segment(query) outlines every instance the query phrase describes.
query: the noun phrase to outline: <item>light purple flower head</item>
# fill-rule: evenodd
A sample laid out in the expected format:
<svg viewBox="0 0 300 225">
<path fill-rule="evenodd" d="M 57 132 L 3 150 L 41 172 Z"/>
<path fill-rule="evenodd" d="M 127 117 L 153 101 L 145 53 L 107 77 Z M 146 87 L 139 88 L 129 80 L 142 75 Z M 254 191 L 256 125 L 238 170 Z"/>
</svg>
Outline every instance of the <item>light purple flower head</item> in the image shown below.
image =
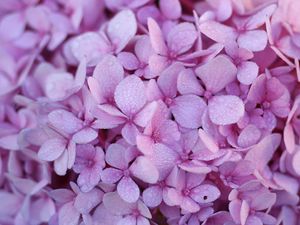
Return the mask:
<svg viewBox="0 0 300 225">
<path fill-rule="evenodd" d="M 300 0 L 159 0 L 7 0 L 0 3 L 0 224 L 33 225 L 156 225 L 297 225 L 300 218 L 299 204 L 300 176 L 300 34 Z"/>
</svg>

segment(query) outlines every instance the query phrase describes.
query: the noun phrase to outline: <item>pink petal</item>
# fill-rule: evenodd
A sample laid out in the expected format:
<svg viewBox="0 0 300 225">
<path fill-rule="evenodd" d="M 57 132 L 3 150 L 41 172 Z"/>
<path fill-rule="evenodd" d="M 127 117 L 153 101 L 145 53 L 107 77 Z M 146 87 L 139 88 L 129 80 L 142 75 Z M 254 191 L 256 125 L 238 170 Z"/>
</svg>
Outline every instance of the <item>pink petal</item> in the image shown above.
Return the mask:
<svg viewBox="0 0 300 225">
<path fill-rule="evenodd" d="M 121 199 L 117 192 L 108 192 L 110 193 L 106 193 L 103 197 L 103 203 L 106 209 L 112 213 L 112 214 L 119 215 L 125 215 L 130 214 L 132 210 L 135 206 L 135 204 L 125 202 L 123 199 Z"/>
<path fill-rule="evenodd" d="M 177 157 L 177 153 L 173 151 L 173 150 L 162 144 L 155 144 L 154 146 L 154 150 L 153 154 L 149 156 L 149 159 L 153 162 L 155 166 L 158 170 L 160 175 L 160 180 L 163 179 L 170 173 L 174 166 L 178 156 Z"/>
<path fill-rule="evenodd" d="M 137 134 L 136 141 L 138 149 L 144 154 L 147 155 L 151 155 L 153 152 L 153 147 L 155 143 L 152 138 L 144 135 L 139 134 L 138 136 Z"/>
<path fill-rule="evenodd" d="M 224 43 L 230 42 L 235 40 L 237 36 L 236 31 L 232 28 L 228 26 L 224 25 L 214 21 L 206 21 L 202 23 L 201 23 L 199 27 L 200 31 L 205 35 L 215 41 L 220 43 Z"/>
<path fill-rule="evenodd" d="M 98 132 L 93 129 L 88 127 L 83 129 L 78 132 L 77 132 L 73 135 L 72 140 L 78 144 L 85 144 L 90 142 L 94 140 L 98 137 Z"/>
<path fill-rule="evenodd" d="M 191 213 L 195 213 L 199 211 L 200 209 L 200 208 L 199 204 L 198 204 L 190 198 L 189 197 L 185 197 L 184 199 L 183 197 L 182 204 L 181 202 L 180 206 L 182 209 L 187 211 Z"/>
<path fill-rule="evenodd" d="M 149 58 L 154 52 L 154 51 L 151 45 L 150 38 L 148 36 L 144 35 L 140 37 L 136 43 L 135 47 L 135 51 L 136 55 L 141 62 L 148 63 L 149 59 Z"/>
<path fill-rule="evenodd" d="M 67 151 L 63 151 L 63 152 L 54 162 L 54 169 L 55 171 L 58 175 L 63 176 L 65 175 L 68 168 L 68 153 Z"/>
<path fill-rule="evenodd" d="M 137 225 L 150 225 L 150 224 L 149 220 L 143 217 L 138 217 L 137 220 Z"/>
<path fill-rule="evenodd" d="M 245 157 L 246 160 L 248 160 L 252 161 L 255 166 L 255 168 L 261 171 L 263 170 L 272 157 L 280 143 L 281 139 L 281 135 L 276 133 L 265 137 L 265 138 L 261 140 L 258 144 L 248 151 Z"/>
<path fill-rule="evenodd" d="M 137 30 L 137 23 L 135 17 L 135 16 L 132 11 L 128 10 L 124 10 L 122 11 L 121 11 L 112 18 L 109 23 L 107 29 L 107 33 L 109 38 L 113 45 L 116 49 L 115 50 L 117 53 L 121 51 L 135 35 Z"/>
<path fill-rule="evenodd" d="M 180 0 L 162 0 L 164 1 L 160 1 L 159 4 L 160 9 L 166 18 L 173 20 L 178 19 L 181 17 L 182 10 L 181 5 L 179 1 Z"/>
<path fill-rule="evenodd" d="M 292 194 L 297 195 L 299 188 L 299 184 L 297 180 L 290 176 L 280 173 L 276 172 L 275 174 L 274 172 L 273 178 L 276 183 L 277 184 L 285 190 Z"/>
<path fill-rule="evenodd" d="M 177 97 L 174 101 L 174 106 L 171 107 L 172 114 L 174 115 L 175 119 L 182 127 L 189 128 L 197 128 L 201 126 L 201 120 L 203 113 L 206 108 L 206 105 L 203 99 L 195 95 L 184 95 Z"/>
<path fill-rule="evenodd" d="M 193 24 L 185 22 L 186 23 L 181 23 L 172 28 L 168 34 L 167 39 L 167 44 L 170 50 L 171 51 L 176 54 L 181 54 L 189 50 L 193 45 L 197 38 L 197 33 L 195 28 Z"/>
<path fill-rule="evenodd" d="M 103 56 L 106 51 L 107 53 L 108 46 L 107 41 L 101 36 L 98 33 L 94 32 L 86 32 L 76 37 L 70 41 L 70 46 L 71 54 L 73 54 L 75 58 L 79 61 L 86 57 L 88 65 L 89 65 L 93 66 L 97 64 Z"/>
<path fill-rule="evenodd" d="M 25 26 L 25 17 L 24 19 L 21 13 L 14 13 L 10 14 L 6 14 L 6 16 L 2 17 L 0 23 L 0 36 L 7 40 L 12 40 L 17 38 L 23 33 Z"/>
<path fill-rule="evenodd" d="M 9 135 L 7 136 L 1 137 L 0 140 L 0 147 L 5 149 L 12 150 L 19 150 L 20 148 L 19 144 L 18 143 L 18 135 Z"/>
<path fill-rule="evenodd" d="M 47 32 L 50 28 L 51 25 L 50 22 L 49 16 L 47 12 L 47 8 L 41 5 L 33 7 L 31 7 L 26 10 L 26 18 L 29 26 L 35 30 L 37 30 L 43 32 Z"/>
<path fill-rule="evenodd" d="M 119 60 L 125 69 L 130 70 L 135 70 L 139 68 L 139 62 L 135 55 L 129 52 L 123 52 L 119 53 L 117 57 L 118 57 Z"/>
<path fill-rule="evenodd" d="M 255 80 L 258 75 L 259 69 L 256 63 L 248 61 L 244 62 L 242 62 L 238 67 L 237 75 L 237 79 L 243 84 L 248 85 L 252 84 L 254 80 Z"/>
<path fill-rule="evenodd" d="M 166 55 L 168 50 L 164 40 L 164 38 L 161 30 L 157 23 L 151 18 L 149 18 L 148 21 L 148 27 L 151 44 L 154 50 L 157 54 Z"/>
<path fill-rule="evenodd" d="M 145 204 L 150 207 L 157 207 L 162 201 L 162 191 L 160 187 L 156 186 L 152 186 L 144 190 L 142 197 Z"/>
<path fill-rule="evenodd" d="M 159 177 L 159 173 L 155 166 L 153 164 L 148 158 L 141 156 L 137 158 L 136 159 L 131 165 L 130 168 L 132 175 L 147 183 L 153 184 L 157 182 Z"/>
<path fill-rule="evenodd" d="M 245 110 L 243 101 L 239 98 L 235 96 L 231 95 L 227 95 L 227 96 L 223 95 L 225 96 L 216 96 L 209 100 L 208 107 L 209 116 L 212 122 L 218 125 L 225 125 L 237 123 L 242 117 L 244 114 Z"/>
<path fill-rule="evenodd" d="M 125 123 L 126 122 L 126 118 L 124 114 L 123 114 L 116 108 L 110 105 L 98 105 L 98 107 L 93 110 L 92 113 L 94 117 L 98 119 L 98 120 L 93 123 L 93 128 L 104 129 L 108 129 L 113 128 Z"/>
<path fill-rule="evenodd" d="M 119 183 L 118 182 L 117 189 L 118 193 L 123 200 L 129 203 L 133 203 L 137 201 L 140 195 L 140 191 L 139 188 L 135 182 L 129 177 L 123 177 Z"/>
<path fill-rule="evenodd" d="M 137 127 L 136 126 L 136 125 L 130 123 L 126 123 L 124 127 L 122 128 L 121 133 L 124 139 L 130 144 L 135 145 L 136 143 L 136 138 L 139 133 L 140 133 Z"/>
<path fill-rule="evenodd" d="M 112 168 L 107 168 L 102 171 L 101 172 L 101 179 L 104 183 L 111 184 L 115 183 L 121 179 L 123 175 L 122 171 L 118 169 Z"/>
<path fill-rule="evenodd" d="M 122 66 L 116 57 L 115 57 L 111 55 L 106 55 L 97 65 L 93 73 L 93 79 L 94 77 L 97 81 L 90 79 L 88 83 L 92 93 L 96 98 L 98 101 L 98 103 L 107 103 L 113 100 L 114 92 L 116 87 L 124 77 L 124 71 Z M 97 82 L 97 84 L 94 83 Z"/>
<path fill-rule="evenodd" d="M 53 73 L 46 79 L 45 88 L 45 93 L 47 97 L 54 101 L 59 101 L 64 99 L 70 96 L 74 84 L 74 80 L 72 75 L 70 73 L 62 72 L 55 72 L 57 73 Z"/>
<path fill-rule="evenodd" d="M 192 195 L 191 195 L 194 200 L 199 203 L 207 203 L 212 202 L 219 198 L 221 194 L 219 190 L 216 186 L 208 184 L 204 184 L 197 187 L 192 190 Z"/>
<path fill-rule="evenodd" d="M 64 139 L 56 138 L 48 140 L 47 140 L 41 147 L 38 153 L 38 157 L 43 160 L 48 161 L 53 161 L 60 157 L 66 148 L 67 143 L 66 142 Z"/>
<path fill-rule="evenodd" d="M 210 151 L 214 152 L 218 152 L 219 148 L 219 147 L 212 137 L 202 129 L 199 129 L 198 132 L 200 138 L 205 145 Z"/>
<path fill-rule="evenodd" d="M 6 192 L 3 190 L 0 191 L 0 196 L 3 202 L 0 205 L 1 214 L 4 215 L 8 215 L 6 216 L 12 215 L 12 216 L 16 214 L 21 206 L 21 202 L 22 200 L 18 196 L 8 192 Z"/>
<path fill-rule="evenodd" d="M 80 120 L 71 113 L 65 110 L 54 110 L 56 111 L 52 111 L 48 116 L 48 119 L 52 126 L 53 126 L 57 129 L 67 134 L 71 134 L 76 132 L 83 127 L 82 122 L 81 120 Z"/>
<path fill-rule="evenodd" d="M 145 105 L 146 101 L 145 87 L 141 79 L 137 77 L 132 75 L 127 77 L 120 82 L 116 88 L 114 96 L 117 106 L 127 115 L 133 115 L 139 111 Z"/>
<path fill-rule="evenodd" d="M 269 17 L 273 14 L 277 7 L 277 5 L 275 4 L 271 4 L 256 13 L 249 18 L 246 24 L 247 29 L 251 30 L 252 29 L 256 29 L 264 24 Z"/>
<path fill-rule="evenodd" d="M 299 165 L 300 161 L 300 151 L 297 151 L 294 156 L 292 162 L 292 167 L 297 174 L 299 175 L 300 173 L 300 169 Z"/>
<path fill-rule="evenodd" d="M 86 193 L 79 193 L 75 199 L 74 204 L 74 206 L 79 212 L 83 214 L 87 214 L 96 206 L 101 202 L 103 196 L 103 192 L 100 190 L 95 188 L 95 189 L 92 190 Z"/>
<path fill-rule="evenodd" d="M 135 116 L 134 121 L 134 123 L 142 127 L 145 127 L 149 122 L 152 118 L 154 114 L 158 107 L 158 106 L 157 102 L 152 102 L 148 104 Z"/>
<path fill-rule="evenodd" d="M 78 224 L 79 220 L 80 214 L 73 205 L 72 201 L 62 206 L 58 213 L 58 223 L 61 225 L 67 225 L 74 224 Z"/>
<path fill-rule="evenodd" d="M 267 45 L 267 34 L 265 31 L 259 30 L 256 30 L 252 31 L 248 31 L 244 33 L 239 36 L 237 41 L 240 47 L 256 52 L 257 51 L 261 51 L 265 49 Z"/>
<path fill-rule="evenodd" d="M 127 216 L 123 218 L 118 222 L 118 225 L 137 225 L 137 218 L 133 216 Z"/>
<path fill-rule="evenodd" d="M 255 216 L 249 216 L 245 224 L 246 225 L 263 225 L 262 221 L 257 217 Z"/>
<path fill-rule="evenodd" d="M 116 168 L 121 169 L 126 169 L 128 165 L 128 161 L 127 163 L 125 154 L 126 150 L 122 145 L 118 144 L 114 143 L 116 144 L 111 144 L 106 151 L 106 154 L 105 159 L 108 164 Z"/>
<path fill-rule="evenodd" d="M 198 76 L 203 82 L 204 83 L 207 90 L 213 93 L 217 93 L 218 92 L 224 88 L 230 83 L 235 80 L 237 72 L 237 69 L 235 65 L 231 62 L 227 56 L 223 55 L 220 55 L 215 58 L 211 60 L 207 63 L 197 68 L 195 72 Z"/>
<path fill-rule="evenodd" d="M 177 83 L 177 88 L 180 93 L 180 94 L 184 95 L 185 94 L 189 94 L 202 95 L 204 91 L 202 87 L 196 77 L 192 69 L 184 69 L 179 73 Z"/>
<path fill-rule="evenodd" d="M 184 68 L 181 64 L 177 63 L 173 64 L 164 70 L 160 75 L 157 81 L 157 83 L 160 89 L 166 97 L 173 98 L 176 96 L 177 92 L 177 81 L 178 75 L 183 68 L 184 70 Z"/>
<path fill-rule="evenodd" d="M 250 124 L 244 128 L 240 134 L 237 141 L 238 145 L 244 148 L 247 147 L 249 147 L 257 143 L 259 140 L 261 136 L 261 131 L 255 126 Z"/>
</svg>

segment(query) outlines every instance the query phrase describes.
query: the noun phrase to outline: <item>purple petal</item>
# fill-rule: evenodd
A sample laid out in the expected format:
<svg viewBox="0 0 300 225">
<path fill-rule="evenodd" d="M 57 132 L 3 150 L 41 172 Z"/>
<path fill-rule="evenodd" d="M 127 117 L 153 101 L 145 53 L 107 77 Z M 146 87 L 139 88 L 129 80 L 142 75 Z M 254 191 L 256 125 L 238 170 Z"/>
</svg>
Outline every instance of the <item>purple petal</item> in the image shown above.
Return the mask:
<svg viewBox="0 0 300 225">
<path fill-rule="evenodd" d="M 136 159 L 131 165 L 130 168 L 132 175 L 147 183 L 153 184 L 157 182 L 159 177 L 159 173 L 155 166 L 153 164 L 148 158 L 141 156 L 137 158 Z"/>
<path fill-rule="evenodd" d="M 204 83 L 207 90 L 213 93 L 217 93 L 218 92 L 224 88 L 230 83 L 235 80 L 237 72 L 237 69 L 235 65 L 229 60 L 227 56 L 223 55 L 220 55 L 215 58 L 211 60 L 207 63 L 201 66 L 196 69 L 196 73 L 198 76 L 203 82 Z"/>
<path fill-rule="evenodd" d="M 123 177 L 119 183 L 118 182 L 117 189 L 118 193 L 123 200 L 129 203 L 133 203 L 137 201 L 140 195 L 140 191 L 139 188 L 135 182 L 129 177 Z"/>
<path fill-rule="evenodd" d="M 137 77 L 132 75 L 127 77 L 120 82 L 116 88 L 114 96 L 117 105 L 127 116 L 133 115 L 139 111 L 145 105 L 146 101 L 145 87 L 141 79 Z"/>
<path fill-rule="evenodd" d="M 197 128 L 201 126 L 201 121 L 202 115 L 204 111 L 206 108 L 206 104 L 203 99 L 195 95 L 185 95 L 177 97 L 174 101 L 174 106 L 171 107 L 172 114 L 174 115 L 175 119 L 182 127 L 189 128 Z"/>
<path fill-rule="evenodd" d="M 121 169 L 126 169 L 128 165 L 128 163 L 126 160 L 126 155 L 125 157 L 126 151 L 126 150 L 122 145 L 118 144 L 114 143 L 116 144 L 111 144 L 106 151 L 106 154 L 105 159 L 108 164 L 116 168 Z"/>
<path fill-rule="evenodd" d="M 151 18 L 149 18 L 148 21 L 148 27 L 151 44 L 154 50 L 157 54 L 166 55 L 167 53 L 167 47 L 165 43 L 163 35 L 161 30 L 157 23 Z"/>
<path fill-rule="evenodd" d="M 160 9 L 166 18 L 173 20 L 178 19 L 181 17 L 182 10 L 181 5 L 179 0 L 162 0 L 164 1 L 160 1 L 159 4 Z"/>
<path fill-rule="evenodd" d="M 38 157 L 43 160 L 48 161 L 53 161 L 59 158 L 65 150 L 67 144 L 65 140 L 63 139 L 58 138 L 54 138 L 54 139 L 47 140 L 41 147 L 38 153 Z"/>
<path fill-rule="evenodd" d="M 162 191 L 160 187 L 156 186 L 152 186 L 146 189 L 145 189 L 142 196 L 143 196 L 143 200 L 146 205 L 150 207 L 157 207 L 162 201 Z"/>
<path fill-rule="evenodd" d="M 212 122 L 218 125 L 225 125 L 237 123 L 242 117 L 244 114 L 245 110 L 243 101 L 238 97 L 231 95 L 223 95 L 221 96 L 216 96 L 209 100 L 208 107 L 209 116 Z"/>
<path fill-rule="evenodd" d="M 113 100 L 114 92 L 116 87 L 124 77 L 124 71 L 122 66 L 116 57 L 110 55 L 106 55 L 97 65 L 93 73 L 93 78 L 97 79 L 95 80 L 89 78 L 88 83 L 93 96 L 95 96 L 98 101 L 98 103 L 108 103 Z"/>
<path fill-rule="evenodd" d="M 135 17 L 135 16 L 132 11 L 128 10 L 125 10 L 121 11 L 112 18 L 109 23 L 107 29 L 107 33 L 113 45 L 116 49 L 115 50 L 117 53 L 121 51 L 135 35 L 137 30 L 137 23 Z"/>
<path fill-rule="evenodd" d="M 256 63 L 248 61 L 244 62 L 242 62 L 238 67 L 237 75 L 237 79 L 243 84 L 248 85 L 252 84 L 254 80 L 255 80 L 258 75 L 259 69 Z"/>
</svg>

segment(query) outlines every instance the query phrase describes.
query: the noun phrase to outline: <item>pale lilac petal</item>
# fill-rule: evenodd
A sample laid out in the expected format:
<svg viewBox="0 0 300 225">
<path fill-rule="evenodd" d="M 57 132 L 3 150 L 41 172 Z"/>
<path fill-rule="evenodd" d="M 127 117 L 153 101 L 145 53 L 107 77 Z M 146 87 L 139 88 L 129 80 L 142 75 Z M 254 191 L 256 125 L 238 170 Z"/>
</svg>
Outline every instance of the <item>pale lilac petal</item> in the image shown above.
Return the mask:
<svg viewBox="0 0 300 225">
<path fill-rule="evenodd" d="M 122 128 L 121 133 L 123 137 L 128 143 L 133 145 L 136 144 L 136 138 L 139 133 L 140 133 L 138 129 L 135 124 L 130 123 L 126 123 L 124 127 Z"/>
<path fill-rule="evenodd" d="M 166 55 L 167 53 L 167 47 L 165 43 L 163 35 L 161 30 L 157 23 L 151 18 L 149 18 L 148 21 L 148 27 L 151 44 L 155 52 L 162 55 Z"/>
<path fill-rule="evenodd" d="M 54 161 L 54 169 L 57 174 L 63 176 L 65 175 L 68 168 L 68 153 L 69 152 L 65 151 Z"/>
<path fill-rule="evenodd" d="M 98 135 L 98 132 L 93 129 L 88 127 L 83 129 L 78 132 L 77 132 L 73 135 L 72 140 L 78 144 L 85 144 L 90 142 L 96 139 Z"/>
<path fill-rule="evenodd" d="M 58 223 L 61 225 L 67 225 L 74 224 L 78 224 L 79 219 L 80 215 L 80 214 L 73 205 L 72 202 L 70 202 L 66 204 L 59 210 L 58 215 Z"/>
<path fill-rule="evenodd" d="M 184 69 L 179 73 L 177 83 L 177 88 L 180 93 L 180 94 L 184 95 L 185 94 L 189 94 L 202 95 L 204 91 L 202 86 L 201 86 L 194 73 L 193 70 L 189 69 Z"/>
<path fill-rule="evenodd" d="M 18 150 L 20 148 L 18 142 L 18 135 L 10 135 L 2 137 L 0 139 L 0 147 L 5 149 L 12 150 Z"/>
<path fill-rule="evenodd" d="M 187 23 L 181 23 L 172 28 L 168 34 L 167 39 L 167 44 L 171 52 L 177 54 L 181 54 L 189 50 L 193 45 L 197 38 L 197 33 L 195 28 L 193 24 L 189 23 L 185 22 Z"/>
<path fill-rule="evenodd" d="M 197 68 L 195 72 L 198 76 L 203 82 L 204 83 L 207 90 L 213 93 L 217 93 L 218 92 L 224 88 L 230 83 L 235 80 L 237 72 L 237 68 L 236 67 L 230 60 L 227 56 L 223 55 L 220 55 L 215 58 L 211 60 L 203 65 Z"/>
<path fill-rule="evenodd" d="M 182 10 L 181 5 L 179 0 L 162 0 L 164 1 L 160 1 L 159 4 L 160 9 L 166 18 L 176 20 L 174 19 L 179 19 L 181 16 Z"/>
<path fill-rule="evenodd" d="M 137 223 L 137 219 L 133 216 L 127 216 L 123 218 L 119 221 L 118 221 L 117 225 L 136 225 Z"/>
<path fill-rule="evenodd" d="M 115 183 L 122 178 L 123 174 L 124 173 L 120 170 L 113 168 L 107 168 L 102 171 L 101 172 L 101 180 L 106 183 L 111 184 Z"/>
<path fill-rule="evenodd" d="M 160 175 L 160 180 L 163 179 L 170 173 L 174 166 L 178 156 L 176 152 L 166 146 L 162 144 L 156 144 L 155 143 L 153 151 L 154 150 L 152 155 L 149 156 L 149 159 L 153 162 L 155 166 L 158 170 Z"/>
<path fill-rule="evenodd" d="M 1 214 L 4 215 L 13 215 L 18 212 L 18 211 L 21 206 L 21 202 L 22 200 L 18 196 L 8 192 L 6 192 L 3 190 L 0 191 L 0 196 L 3 202 L 0 205 Z"/>
<path fill-rule="evenodd" d="M 136 43 L 135 47 L 135 51 L 136 55 L 141 62 L 148 63 L 149 59 L 149 58 L 153 53 L 154 55 L 154 51 L 151 45 L 150 38 L 148 36 L 144 35 L 140 37 Z"/>
<path fill-rule="evenodd" d="M 153 187 L 150 187 L 145 190 L 144 191 L 142 195 L 144 203 L 148 206 L 151 207 L 157 207 L 162 201 L 162 191 L 160 187 L 156 186 L 151 186 Z"/>
<path fill-rule="evenodd" d="M 261 131 L 255 126 L 251 124 L 250 124 L 244 128 L 240 134 L 237 141 L 238 145 L 242 147 L 249 147 L 257 143 L 259 140 L 261 136 Z"/>
<path fill-rule="evenodd" d="M 238 97 L 231 95 L 224 96 L 226 95 L 222 96 L 216 96 L 211 99 L 208 104 L 208 108 L 209 116 L 212 122 L 218 125 L 225 125 L 237 123 L 242 117 L 244 114 L 245 110 L 243 101 Z"/>
<path fill-rule="evenodd" d="M 55 160 L 60 157 L 65 150 L 66 148 L 67 142 L 63 139 L 58 138 L 54 138 L 54 139 L 47 140 L 41 147 L 38 153 L 38 157 L 43 160 L 47 161 L 51 161 Z"/>
<path fill-rule="evenodd" d="M 146 101 L 145 87 L 141 79 L 137 77 L 132 75 L 127 77 L 120 82 L 116 88 L 114 96 L 117 106 L 127 115 L 133 115 L 139 111 L 145 105 Z"/>
<path fill-rule="evenodd" d="M 149 220 L 143 217 L 138 217 L 137 220 L 137 225 L 150 225 L 150 224 Z"/>
<path fill-rule="evenodd" d="M 86 193 L 79 193 L 75 199 L 74 204 L 74 206 L 79 212 L 83 214 L 87 214 L 96 206 L 101 202 L 103 196 L 103 192 L 100 190 L 95 188 L 95 189 L 92 190 Z"/>
<path fill-rule="evenodd" d="M 81 120 L 80 120 L 71 113 L 65 110 L 54 110 L 56 111 L 52 111 L 48 116 L 48 119 L 52 126 L 53 126 L 57 129 L 67 134 L 71 134 L 76 132 L 83 127 L 82 122 Z"/>
<path fill-rule="evenodd" d="M 248 85 L 252 84 L 254 80 L 255 80 L 258 75 L 259 69 L 256 63 L 248 61 L 244 62 L 242 62 L 238 67 L 237 75 L 237 79 L 243 84 Z"/>
<path fill-rule="evenodd" d="M 237 35 L 236 31 L 232 28 L 228 26 L 224 25 L 214 21 L 206 21 L 202 23 L 201 23 L 199 27 L 200 31 L 208 37 L 217 42 L 225 44 L 226 42 L 230 42 L 235 40 L 237 36 Z"/>
<path fill-rule="evenodd" d="M 118 193 L 123 200 L 129 203 L 133 203 L 137 201 L 140 195 L 140 191 L 139 188 L 135 182 L 129 177 L 123 177 L 119 183 L 118 182 L 117 189 Z"/>
<path fill-rule="evenodd" d="M 139 65 L 139 62 L 135 55 L 129 52 L 122 52 L 120 53 L 119 53 L 117 57 L 118 57 L 119 60 L 125 69 L 130 70 L 134 70 L 138 69 Z"/>
<path fill-rule="evenodd" d="M 257 217 L 255 216 L 249 216 L 245 224 L 246 225 L 263 225 L 262 221 Z"/>
<path fill-rule="evenodd" d="M 5 16 L 1 18 L 0 25 L 0 36 L 8 40 L 12 40 L 18 38 L 23 32 L 25 28 L 25 20 L 24 16 L 20 13 L 16 12 L 17 13 L 8 14 Z"/>
<path fill-rule="evenodd" d="M 281 135 L 276 133 L 268 136 L 267 136 L 251 149 L 248 151 L 245 157 L 246 160 L 250 160 L 255 166 L 255 168 L 259 170 L 263 170 L 267 164 L 271 159 L 272 158 L 274 153 L 279 145 L 281 140 Z"/>
<path fill-rule="evenodd" d="M 159 173 L 155 166 L 153 164 L 148 158 L 141 156 L 137 158 L 136 159 L 131 165 L 130 168 L 132 175 L 147 183 L 153 184 L 157 182 L 159 177 Z"/>
<path fill-rule="evenodd" d="M 128 165 L 128 163 L 126 160 L 126 155 L 125 157 L 126 151 L 126 150 L 122 145 L 118 144 L 114 143 L 116 144 L 111 144 L 106 151 L 105 159 L 108 164 L 116 168 L 121 169 L 126 169 Z"/>
<path fill-rule="evenodd" d="M 119 215 L 123 215 L 130 214 L 132 210 L 135 206 L 135 204 L 126 202 L 121 198 L 120 197 L 117 192 L 109 192 L 111 193 L 106 193 L 103 197 L 103 203 L 106 209 L 112 213 L 112 214 Z"/>
<path fill-rule="evenodd" d="M 164 70 L 165 69 L 170 65 L 170 62 L 167 57 L 155 54 L 154 54 L 150 56 L 149 61 L 149 65 L 150 73 L 151 77 L 156 77 L 160 75 Z"/>
<path fill-rule="evenodd" d="M 220 190 L 215 186 L 213 185 L 208 184 L 204 184 L 197 187 L 192 190 L 192 198 L 199 203 L 207 203 L 212 202 L 219 198 L 221 194 Z"/>
<path fill-rule="evenodd" d="M 107 103 L 112 101 L 113 100 L 114 92 L 116 87 L 123 78 L 124 76 L 124 71 L 122 66 L 116 57 L 115 57 L 111 55 L 106 55 L 97 65 L 93 73 L 93 78 L 97 79 L 95 80 L 89 79 L 88 82 L 91 91 L 94 96 L 98 99 L 98 103 Z"/>
<path fill-rule="evenodd" d="M 204 111 L 206 108 L 206 104 L 203 99 L 195 95 L 185 95 L 177 97 L 174 101 L 174 106 L 171 107 L 171 111 L 179 125 L 186 128 L 197 128 L 201 126 L 201 121 L 202 115 Z"/>
<path fill-rule="evenodd" d="M 170 66 L 161 73 L 157 81 L 158 86 L 165 96 L 166 97 L 173 98 L 176 96 L 177 90 L 177 81 L 178 75 L 183 68 L 184 70 L 184 67 L 180 64 L 176 63 Z"/>
<path fill-rule="evenodd" d="M 136 115 L 134 119 L 134 123 L 142 127 L 145 127 L 149 122 L 152 118 L 158 107 L 157 101 L 156 103 L 155 101 L 148 104 Z"/>
<path fill-rule="evenodd" d="M 267 35 L 265 31 L 259 30 L 256 30 L 252 31 L 248 31 L 244 33 L 239 36 L 237 41 L 240 47 L 256 52 L 256 51 L 260 51 L 264 50 L 267 45 Z"/>
<path fill-rule="evenodd" d="M 123 10 L 114 16 L 110 21 L 107 28 L 107 33 L 109 37 L 110 40 L 115 48 L 115 50 L 117 53 L 121 51 L 135 35 L 137 30 L 137 23 L 135 17 L 135 16 L 132 11 L 128 10 Z"/>
<path fill-rule="evenodd" d="M 199 129 L 198 132 L 200 138 L 205 145 L 210 151 L 214 152 L 218 152 L 219 148 L 219 147 L 216 142 L 215 142 L 211 136 L 202 129 Z"/>
</svg>

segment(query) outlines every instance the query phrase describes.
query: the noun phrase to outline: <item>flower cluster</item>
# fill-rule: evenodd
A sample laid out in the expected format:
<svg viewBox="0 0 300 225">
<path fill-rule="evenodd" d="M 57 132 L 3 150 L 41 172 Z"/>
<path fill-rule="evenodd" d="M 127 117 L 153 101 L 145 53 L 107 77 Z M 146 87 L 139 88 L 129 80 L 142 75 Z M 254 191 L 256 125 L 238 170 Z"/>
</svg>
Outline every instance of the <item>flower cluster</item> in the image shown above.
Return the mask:
<svg viewBox="0 0 300 225">
<path fill-rule="evenodd" d="M 296 225 L 300 222 L 299 201 L 300 166 L 300 0 L 159 0 L 1 0 L 0 5 L 0 224 L 7 225 L 203 225 Z"/>
</svg>

